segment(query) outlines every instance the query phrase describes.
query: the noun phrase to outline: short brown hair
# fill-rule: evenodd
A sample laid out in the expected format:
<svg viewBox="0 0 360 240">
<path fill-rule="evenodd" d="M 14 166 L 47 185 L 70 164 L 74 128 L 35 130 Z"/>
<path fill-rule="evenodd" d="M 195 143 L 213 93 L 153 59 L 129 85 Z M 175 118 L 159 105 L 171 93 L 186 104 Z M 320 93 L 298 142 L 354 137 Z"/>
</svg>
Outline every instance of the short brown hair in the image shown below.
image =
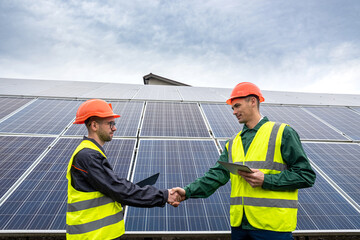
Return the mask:
<svg viewBox="0 0 360 240">
<path fill-rule="evenodd" d="M 84 123 L 85 123 L 86 127 L 88 128 L 90 127 L 90 123 L 93 121 L 100 122 L 102 122 L 102 118 L 96 116 L 92 116 L 92 117 L 87 118 Z"/>
<path fill-rule="evenodd" d="M 247 95 L 249 96 L 244 97 L 247 102 L 249 102 L 251 97 L 254 97 L 256 99 L 257 103 L 257 107 L 259 110 L 260 106 L 260 100 L 258 96 L 256 95 L 250 94 L 252 95 Z"/>
</svg>

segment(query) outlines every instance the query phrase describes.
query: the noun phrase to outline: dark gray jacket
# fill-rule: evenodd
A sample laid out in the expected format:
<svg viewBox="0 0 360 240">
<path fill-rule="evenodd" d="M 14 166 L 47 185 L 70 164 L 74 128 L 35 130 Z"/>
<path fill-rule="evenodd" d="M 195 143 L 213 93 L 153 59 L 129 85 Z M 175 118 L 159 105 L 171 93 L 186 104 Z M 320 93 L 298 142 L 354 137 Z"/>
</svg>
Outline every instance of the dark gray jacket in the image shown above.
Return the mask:
<svg viewBox="0 0 360 240">
<path fill-rule="evenodd" d="M 142 188 L 123 178 L 118 177 L 113 171 L 112 167 L 106 158 L 99 152 L 95 150 L 86 148 L 78 152 L 73 161 L 71 172 L 72 185 L 77 191 L 89 192 L 98 191 L 118 202 L 122 204 L 137 207 L 162 207 L 166 204 L 168 197 L 168 189 L 161 190 L 149 185 Z M 96 144 L 106 156 L 104 149 L 94 140 L 90 138 L 84 137 L 84 139 L 89 140 Z"/>
</svg>

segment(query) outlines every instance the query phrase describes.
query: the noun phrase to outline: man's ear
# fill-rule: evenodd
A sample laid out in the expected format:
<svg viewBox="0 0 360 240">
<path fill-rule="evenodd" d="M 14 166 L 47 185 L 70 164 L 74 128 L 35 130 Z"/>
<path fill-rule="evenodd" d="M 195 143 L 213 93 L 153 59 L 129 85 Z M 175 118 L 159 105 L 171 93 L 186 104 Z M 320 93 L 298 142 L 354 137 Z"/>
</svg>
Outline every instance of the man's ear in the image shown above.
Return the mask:
<svg viewBox="0 0 360 240">
<path fill-rule="evenodd" d="M 253 106 L 257 106 L 257 99 L 255 97 L 251 97 L 251 103 Z"/>
<path fill-rule="evenodd" d="M 90 128 L 92 131 L 96 131 L 98 127 L 98 123 L 97 122 L 93 120 L 93 121 L 90 122 Z"/>
</svg>

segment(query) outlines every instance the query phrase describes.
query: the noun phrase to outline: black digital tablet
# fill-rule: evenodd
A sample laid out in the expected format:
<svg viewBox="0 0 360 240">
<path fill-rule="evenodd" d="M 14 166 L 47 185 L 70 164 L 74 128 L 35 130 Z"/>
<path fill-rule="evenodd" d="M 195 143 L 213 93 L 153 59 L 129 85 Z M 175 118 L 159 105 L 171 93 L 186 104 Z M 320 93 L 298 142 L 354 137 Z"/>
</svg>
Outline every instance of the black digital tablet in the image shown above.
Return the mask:
<svg viewBox="0 0 360 240">
<path fill-rule="evenodd" d="M 141 187 L 143 187 L 147 185 L 154 185 L 156 182 L 158 178 L 160 173 L 156 173 L 158 174 L 155 174 L 138 182 L 135 184 Z"/>
</svg>

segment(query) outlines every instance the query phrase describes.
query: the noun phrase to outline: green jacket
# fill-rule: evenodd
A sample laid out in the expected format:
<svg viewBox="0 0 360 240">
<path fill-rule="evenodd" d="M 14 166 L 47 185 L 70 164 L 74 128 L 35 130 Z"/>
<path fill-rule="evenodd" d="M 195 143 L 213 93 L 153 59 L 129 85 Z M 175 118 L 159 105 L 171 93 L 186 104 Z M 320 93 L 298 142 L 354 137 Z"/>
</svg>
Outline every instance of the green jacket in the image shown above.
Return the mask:
<svg viewBox="0 0 360 240">
<path fill-rule="evenodd" d="M 300 139 L 296 131 L 287 125 L 284 130 L 281 146 L 281 153 L 284 161 L 286 162 L 288 169 L 278 174 L 269 175 L 265 175 L 262 188 L 276 191 L 297 189 L 310 187 L 314 184 L 316 177 L 315 173 L 312 169 L 308 159 L 302 147 Z M 197 179 L 185 187 L 184 188 L 186 192 L 186 198 L 207 198 L 212 194 L 220 187 L 226 184 L 230 178 L 230 172 L 217 162 L 209 171 L 204 174 L 204 176 Z M 241 135 L 242 140 L 245 153 L 246 154 L 253 139 L 258 130 L 265 122 L 269 121 L 267 117 L 264 117 L 253 129 L 249 129 L 245 124 L 244 126 Z M 245 214 L 241 226 L 243 229 L 254 230 L 256 229 L 248 223 Z M 228 150 L 225 148 L 220 156 L 219 161 L 228 162 Z"/>
</svg>

